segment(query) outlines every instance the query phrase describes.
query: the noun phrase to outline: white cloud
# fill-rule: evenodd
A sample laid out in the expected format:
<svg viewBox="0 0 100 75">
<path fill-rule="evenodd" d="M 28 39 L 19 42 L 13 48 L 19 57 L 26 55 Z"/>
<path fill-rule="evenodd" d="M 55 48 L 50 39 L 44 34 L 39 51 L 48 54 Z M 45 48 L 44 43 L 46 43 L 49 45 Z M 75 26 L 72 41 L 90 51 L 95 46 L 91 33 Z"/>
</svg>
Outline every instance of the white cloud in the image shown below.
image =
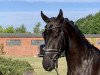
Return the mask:
<svg viewBox="0 0 100 75">
<path fill-rule="evenodd" d="M 91 3 L 96 2 L 100 2 L 100 0 L 0 0 L 1 1 L 16 1 L 29 2 L 63 2 L 70 3 L 68 2 L 74 3 L 75 2 L 82 3 L 86 2 L 84 3 L 89 3 L 93 2 Z"/>
<path fill-rule="evenodd" d="M 14 27 L 17 27 L 21 25 L 21 24 L 25 24 L 25 26 L 29 29 L 27 30 L 32 31 L 32 29 L 34 25 L 35 22 L 34 21 L 35 17 L 34 19 L 35 15 L 34 17 L 35 14 L 34 13 L 26 12 L 0 12 L 0 18 L 1 16 L 0 21 L 0 25 L 3 25 L 3 27 L 6 27 L 10 25 L 14 25 Z"/>
<path fill-rule="evenodd" d="M 0 25 L 3 25 L 3 27 L 6 27 L 10 25 L 14 25 L 14 27 L 17 27 L 21 25 L 21 24 L 25 24 L 26 28 L 27 26 L 28 31 L 31 31 L 32 33 L 32 29 L 34 25 L 38 22 L 41 22 L 42 24 L 42 28 L 43 28 L 45 24 L 41 17 L 40 12 L 0 12 Z M 64 15 L 64 17 L 69 18 L 71 20 L 75 21 L 80 18 L 84 17 L 89 14 L 93 14 L 99 11 L 97 10 L 92 10 L 88 11 L 63 11 Z M 58 15 L 59 11 L 58 12 L 50 11 L 52 12 L 48 11 L 43 11 L 43 13 L 49 17 L 56 17 Z"/>
<path fill-rule="evenodd" d="M 35 1 L 39 1 L 50 2 L 100 2 L 100 0 L 33 0 Z M 32 0 L 25 0 L 28 1 L 34 1 Z"/>
<path fill-rule="evenodd" d="M 64 17 L 68 18 L 74 21 L 75 21 L 80 18 L 84 17 L 90 14 L 94 14 L 100 11 L 98 10 L 100 9 L 92 9 L 88 10 L 90 9 L 87 9 L 83 10 L 75 10 L 77 11 L 71 10 L 67 11 L 63 11 Z M 55 12 L 53 11 L 49 12 L 51 11 L 44 11 L 43 13 L 49 17 L 53 17 L 52 16 L 56 17 L 58 15 L 59 11 Z"/>
</svg>

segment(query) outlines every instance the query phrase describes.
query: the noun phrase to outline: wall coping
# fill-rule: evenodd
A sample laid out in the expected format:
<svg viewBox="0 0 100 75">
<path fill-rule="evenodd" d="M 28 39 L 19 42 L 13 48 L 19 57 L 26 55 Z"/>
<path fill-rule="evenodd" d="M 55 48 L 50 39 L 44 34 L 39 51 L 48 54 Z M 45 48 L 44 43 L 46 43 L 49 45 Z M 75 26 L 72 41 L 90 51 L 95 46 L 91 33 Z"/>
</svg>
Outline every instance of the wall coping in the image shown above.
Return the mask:
<svg viewBox="0 0 100 75">
<path fill-rule="evenodd" d="M 38 34 L 30 33 L 0 33 L 0 38 L 42 38 L 42 34 Z M 100 34 L 84 34 L 86 38 L 100 38 Z"/>
</svg>

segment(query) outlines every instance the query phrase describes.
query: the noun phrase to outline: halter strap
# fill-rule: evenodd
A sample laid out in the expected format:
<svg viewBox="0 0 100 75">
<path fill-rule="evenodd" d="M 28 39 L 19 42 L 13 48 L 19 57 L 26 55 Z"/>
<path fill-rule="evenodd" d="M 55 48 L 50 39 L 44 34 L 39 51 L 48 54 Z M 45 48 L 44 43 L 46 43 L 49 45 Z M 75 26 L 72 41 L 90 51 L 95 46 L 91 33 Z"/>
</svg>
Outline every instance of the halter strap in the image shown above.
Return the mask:
<svg viewBox="0 0 100 75">
<path fill-rule="evenodd" d="M 62 26 L 54 26 L 56 27 L 48 28 L 44 28 L 47 30 L 49 30 L 61 27 Z"/>
<path fill-rule="evenodd" d="M 45 46 L 43 49 L 46 53 L 53 52 L 58 52 L 57 49 L 45 49 Z"/>
</svg>

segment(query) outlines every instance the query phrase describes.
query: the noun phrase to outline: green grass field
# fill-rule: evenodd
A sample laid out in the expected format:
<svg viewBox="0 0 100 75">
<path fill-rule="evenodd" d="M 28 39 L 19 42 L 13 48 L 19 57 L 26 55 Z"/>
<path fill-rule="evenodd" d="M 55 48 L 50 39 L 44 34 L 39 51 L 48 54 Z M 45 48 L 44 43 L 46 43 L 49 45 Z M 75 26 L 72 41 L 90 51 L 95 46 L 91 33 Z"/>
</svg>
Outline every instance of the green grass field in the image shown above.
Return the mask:
<svg viewBox="0 0 100 75">
<path fill-rule="evenodd" d="M 42 57 L 9 57 L 11 58 L 20 60 L 24 61 L 28 61 L 32 67 L 33 67 L 36 74 L 37 75 L 56 75 L 56 74 L 55 70 L 54 70 L 50 72 L 45 71 L 42 66 Z M 58 60 L 59 64 L 58 67 L 58 71 L 60 75 L 66 75 L 67 71 L 67 68 L 66 61 L 65 57 L 59 58 L 59 62 Z"/>
</svg>

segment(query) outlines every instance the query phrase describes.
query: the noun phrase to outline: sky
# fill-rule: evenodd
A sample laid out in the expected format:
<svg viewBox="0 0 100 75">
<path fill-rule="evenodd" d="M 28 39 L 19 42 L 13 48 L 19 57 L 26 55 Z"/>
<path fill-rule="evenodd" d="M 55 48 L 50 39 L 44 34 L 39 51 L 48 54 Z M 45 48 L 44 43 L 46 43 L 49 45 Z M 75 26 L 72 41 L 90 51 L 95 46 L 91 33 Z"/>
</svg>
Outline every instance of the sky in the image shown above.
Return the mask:
<svg viewBox="0 0 100 75">
<path fill-rule="evenodd" d="M 58 14 L 60 9 L 62 9 L 64 16 L 65 17 L 70 19 L 71 20 L 75 21 L 80 18 L 84 17 L 90 14 L 94 14 L 100 11 L 100 0 L 0 0 L 0 25 L 1 25 L 5 28 L 11 25 L 13 25 L 15 28 L 21 26 L 19 25 L 24 24 L 28 31 L 33 32 L 33 27 L 39 22 L 41 22 L 41 28 L 44 28 L 45 24 L 45 23 L 42 19 L 40 13 L 42 10 L 43 12 L 43 13 L 49 17 L 56 17 Z"/>
</svg>

